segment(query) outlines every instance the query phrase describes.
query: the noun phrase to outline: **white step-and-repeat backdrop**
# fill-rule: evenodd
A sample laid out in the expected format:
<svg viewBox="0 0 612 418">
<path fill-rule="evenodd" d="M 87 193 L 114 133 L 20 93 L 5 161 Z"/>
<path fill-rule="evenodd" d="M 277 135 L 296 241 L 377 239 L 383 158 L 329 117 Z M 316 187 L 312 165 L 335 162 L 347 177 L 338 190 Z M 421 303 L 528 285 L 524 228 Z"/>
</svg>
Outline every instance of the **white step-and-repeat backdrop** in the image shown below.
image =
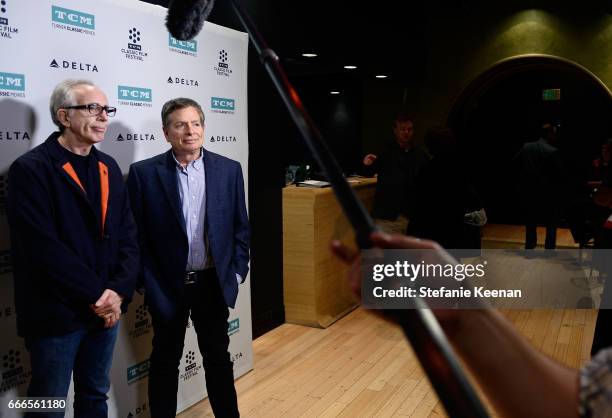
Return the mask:
<svg viewBox="0 0 612 418">
<path fill-rule="evenodd" d="M 5 209 L 8 168 L 15 158 L 44 141 L 54 129 L 47 106 L 53 86 L 65 78 L 83 78 L 92 80 L 106 92 L 110 104 L 118 108 L 117 116 L 112 119 L 105 139 L 98 147 L 115 158 L 126 174 L 130 163 L 158 154 L 169 149 L 161 128 L 160 111 L 165 100 L 181 96 L 196 99 L 202 106 L 206 115 L 205 148 L 239 161 L 248 182 L 247 77 L 247 58 L 248 38 L 246 34 L 208 23 L 194 41 L 180 42 L 171 37 L 164 26 L 166 9 L 133 0 L 0 0 L 0 371 L 0 417 L 20 416 L 7 408 L 8 400 L 25 395 L 30 373 L 29 358 L 23 342 L 16 334 L 9 238 Z M 141 295 L 136 295 L 127 315 L 123 317 L 113 362 L 109 410 L 112 417 L 149 417 L 146 387 L 152 336 L 151 320 Z M 249 279 L 241 287 L 236 309 L 231 312 L 229 326 L 231 337 L 230 349 L 237 378 L 253 368 Z M 180 367 L 179 411 L 206 397 L 204 372 L 195 334 L 190 326 Z M 70 405 L 67 415 L 72 416 Z"/>
</svg>

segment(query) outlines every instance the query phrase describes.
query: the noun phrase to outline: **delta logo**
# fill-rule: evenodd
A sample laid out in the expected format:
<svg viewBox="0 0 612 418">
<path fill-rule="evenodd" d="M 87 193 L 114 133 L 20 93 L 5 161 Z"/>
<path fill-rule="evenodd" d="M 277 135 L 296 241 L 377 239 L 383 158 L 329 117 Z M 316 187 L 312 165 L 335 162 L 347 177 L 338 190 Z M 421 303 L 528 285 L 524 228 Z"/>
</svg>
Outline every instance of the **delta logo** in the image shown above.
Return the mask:
<svg viewBox="0 0 612 418">
<path fill-rule="evenodd" d="M 60 59 L 59 62 L 57 59 L 53 58 L 48 67 L 59 69 L 79 71 L 86 72 L 99 72 L 97 65 L 93 64 L 74 61 L 64 60 Z"/>
<path fill-rule="evenodd" d="M 211 97 L 211 110 L 213 113 L 230 114 L 234 114 L 235 108 L 235 99 L 216 97 Z"/>
<path fill-rule="evenodd" d="M 25 75 L 21 74 L 4 72 L 0 72 L 0 97 L 15 97 L 24 98 L 25 96 L 26 84 Z"/>
<path fill-rule="evenodd" d="M 197 80 L 180 77 L 177 77 L 169 76 L 167 80 L 167 84 L 182 85 L 186 86 L 197 87 L 199 86 L 199 82 Z"/>
<path fill-rule="evenodd" d="M 65 30 L 71 32 L 95 36 L 95 15 L 79 11 L 52 5 L 51 9 L 52 19 L 52 27 L 59 30 Z"/>
<path fill-rule="evenodd" d="M 153 133 L 119 133 L 117 136 L 116 141 L 121 142 L 129 142 L 148 141 L 152 141 L 156 140 L 156 139 Z"/>
<path fill-rule="evenodd" d="M 215 135 L 211 136 L 210 141 L 212 143 L 224 143 L 237 142 L 237 140 L 236 136 L 218 136 L 220 135 L 214 136 Z"/>
<path fill-rule="evenodd" d="M 185 41 L 179 40 L 173 37 L 169 33 L 169 42 L 168 44 L 170 51 L 180 54 L 195 57 L 197 57 L 197 41 L 193 40 L 189 40 Z"/>
</svg>

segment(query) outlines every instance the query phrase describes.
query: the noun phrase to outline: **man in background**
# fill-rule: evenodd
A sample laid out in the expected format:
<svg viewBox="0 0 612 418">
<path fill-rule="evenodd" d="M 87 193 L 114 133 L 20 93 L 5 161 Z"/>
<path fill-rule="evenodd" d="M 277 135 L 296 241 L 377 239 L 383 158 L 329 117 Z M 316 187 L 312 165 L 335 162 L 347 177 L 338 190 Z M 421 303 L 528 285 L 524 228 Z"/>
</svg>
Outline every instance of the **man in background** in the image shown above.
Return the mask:
<svg viewBox="0 0 612 418">
<path fill-rule="evenodd" d="M 414 206 L 412 202 L 415 188 L 415 179 L 420 169 L 429 159 L 426 153 L 413 144 L 414 124 L 412 117 L 406 114 L 402 113 L 395 118 L 393 131 L 394 139 L 386 143 L 382 151 L 378 154 L 367 154 L 363 159 L 364 170 L 366 175 L 372 175 L 378 173 L 374 206 L 372 213 L 375 223 L 387 233 L 404 233 L 408 224 L 411 210 Z"/>
</svg>

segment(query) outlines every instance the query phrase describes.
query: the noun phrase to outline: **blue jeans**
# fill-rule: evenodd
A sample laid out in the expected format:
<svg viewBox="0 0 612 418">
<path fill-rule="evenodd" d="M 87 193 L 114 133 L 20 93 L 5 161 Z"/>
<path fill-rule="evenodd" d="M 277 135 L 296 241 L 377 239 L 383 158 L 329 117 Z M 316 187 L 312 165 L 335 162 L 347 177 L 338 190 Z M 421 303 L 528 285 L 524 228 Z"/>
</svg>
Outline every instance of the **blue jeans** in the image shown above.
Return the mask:
<svg viewBox="0 0 612 418">
<path fill-rule="evenodd" d="M 32 376 L 27 395 L 31 397 L 67 397 L 72 372 L 74 383 L 74 417 L 107 417 L 106 395 L 110 388 L 109 372 L 111 367 L 113 351 L 119 326 L 117 323 L 114 327 L 107 329 L 99 326 L 84 328 L 62 336 L 42 337 L 26 337 L 25 342 L 31 358 Z M 64 417 L 64 412 L 43 414 L 37 413 L 31 415 L 36 418 L 47 417 Z"/>
</svg>

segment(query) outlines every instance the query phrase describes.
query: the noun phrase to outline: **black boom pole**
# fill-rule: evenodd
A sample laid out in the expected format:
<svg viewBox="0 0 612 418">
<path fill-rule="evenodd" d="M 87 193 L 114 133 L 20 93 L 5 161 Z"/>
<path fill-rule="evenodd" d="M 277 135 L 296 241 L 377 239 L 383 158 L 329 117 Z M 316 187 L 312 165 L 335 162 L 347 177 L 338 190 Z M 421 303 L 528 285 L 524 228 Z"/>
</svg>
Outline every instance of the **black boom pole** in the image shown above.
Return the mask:
<svg viewBox="0 0 612 418">
<path fill-rule="evenodd" d="M 417 298 L 413 309 L 393 311 L 393 315 L 397 319 L 449 416 L 455 418 L 487 418 L 488 414 L 477 395 L 465 376 L 459 362 L 437 320 L 423 299 Z M 291 84 L 274 51 L 268 47 L 239 0 L 231 0 L 232 5 L 241 23 L 249 34 L 250 39 L 307 146 L 332 186 L 335 194 L 344 212 L 356 233 L 357 244 L 363 249 L 372 247 L 368 236 L 377 229 L 370 216 L 345 179 L 339 166 L 326 144 L 317 128 L 305 109 L 297 92 Z"/>
</svg>

